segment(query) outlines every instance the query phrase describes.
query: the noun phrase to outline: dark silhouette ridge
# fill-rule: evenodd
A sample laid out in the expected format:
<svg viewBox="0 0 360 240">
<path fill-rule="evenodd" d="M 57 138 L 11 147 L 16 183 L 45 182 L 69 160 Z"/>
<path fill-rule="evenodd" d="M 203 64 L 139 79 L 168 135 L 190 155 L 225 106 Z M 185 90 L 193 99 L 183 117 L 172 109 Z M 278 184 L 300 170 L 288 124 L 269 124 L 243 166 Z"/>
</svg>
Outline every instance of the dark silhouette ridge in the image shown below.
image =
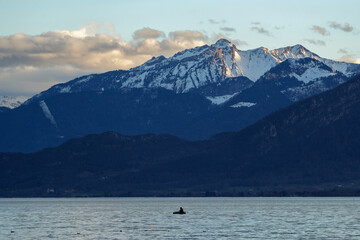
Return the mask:
<svg viewBox="0 0 360 240">
<path fill-rule="evenodd" d="M 0 153 L 0 196 L 220 196 L 262 196 L 315 195 L 319 196 L 350 195 L 354 196 L 360 194 L 360 112 L 360 77 L 356 77 L 336 88 L 293 104 L 268 116 L 240 132 L 218 134 L 208 140 L 192 142 L 168 135 L 153 135 L 125 136 L 114 132 L 110 132 L 73 139 L 58 147 L 45 149 L 32 154 L 12 153 Z"/>
</svg>

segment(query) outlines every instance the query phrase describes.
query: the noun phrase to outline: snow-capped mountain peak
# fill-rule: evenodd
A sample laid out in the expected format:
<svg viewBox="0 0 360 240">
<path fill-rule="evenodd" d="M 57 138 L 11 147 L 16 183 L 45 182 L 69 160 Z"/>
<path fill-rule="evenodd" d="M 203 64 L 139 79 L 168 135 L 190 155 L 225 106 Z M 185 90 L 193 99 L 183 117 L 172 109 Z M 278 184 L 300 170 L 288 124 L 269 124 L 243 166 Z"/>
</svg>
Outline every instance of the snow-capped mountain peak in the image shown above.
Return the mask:
<svg viewBox="0 0 360 240">
<path fill-rule="evenodd" d="M 338 62 L 322 58 L 307 49 L 300 44 L 272 50 L 263 47 L 245 51 L 236 49 L 236 46 L 226 39 L 221 39 L 211 45 L 206 45 L 184 50 L 168 58 L 162 56 L 154 57 L 141 65 L 125 71 L 119 70 L 106 73 L 87 76 L 76 79 L 67 83 L 54 86 L 49 90 L 37 96 L 38 97 L 49 94 L 67 93 L 85 91 L 102 91 L 126 88 L 163 88 L 174 91 L 177 93 L 184 93 L 216 83 L 221 83 L 227 79 L 234 77 L 245 77 L 255 82 L 271 69 L 288 59 L 299 59 L 310 58 L 321 62 L 331 69 L 329 73 L 338 71 L 349 77 L 360 71 L 360 65 L 347 63 Z M 306 82 L 311 81 L 310 77 L 306 77 Z"/>
<path fill-rule="evenodd" d="M 220 39 L 214 44 L 210 46 L 220 48 L 234 47 L 236 48 L 234 44 L 232 44 L 229 40 L 225 39 Z"/>
<path fill-rule="evenodd" d="M 0 107 L 15 108 L 19 106 L 26 101 L 29 97 L 21 96 L 14 97 L 12 96 L 0 96 Z"/>
<path fill-rule="evenodd" d="M 269 52 L 280 61 L 283 61 L 290 58 L 292 59 L 307 58 L 313 58 L 319 60 L 320 58 L 319 56 L 311 52 L 300 44 L 295 45 L 282 48 L 275 49 Z"/>
</svg>

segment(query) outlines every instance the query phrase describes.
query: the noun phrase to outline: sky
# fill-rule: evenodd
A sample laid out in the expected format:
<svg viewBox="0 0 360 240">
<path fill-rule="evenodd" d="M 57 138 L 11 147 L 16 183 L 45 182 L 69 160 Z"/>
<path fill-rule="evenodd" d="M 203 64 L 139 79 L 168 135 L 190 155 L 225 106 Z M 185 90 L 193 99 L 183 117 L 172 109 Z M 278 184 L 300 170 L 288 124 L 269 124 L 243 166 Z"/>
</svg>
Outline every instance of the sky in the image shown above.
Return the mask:
<svg viewBox="0 0 360 240">
<path fill-rule="evenodd" d="M 179 51 L 201 45 L 214 43 L 220 38 L 230 39 L 241 51 L 261 47 L 270 49 L 301 44 L 311 51 L 325 58 L 349 62 L 360 63 L 360 13 L 360 1 L 356 0 L 253 0 L 249 1 L 241 0 L 111 0 L 0 0 L 0 95 L 17 96 L 31 96 L 47 89 L 55 84 L 68 81 L 86 74 L 103 72 L 118 69 L 128 69 L 143 63 L 152 57 L 162 55 L 169 57 Z"/>
</svg>

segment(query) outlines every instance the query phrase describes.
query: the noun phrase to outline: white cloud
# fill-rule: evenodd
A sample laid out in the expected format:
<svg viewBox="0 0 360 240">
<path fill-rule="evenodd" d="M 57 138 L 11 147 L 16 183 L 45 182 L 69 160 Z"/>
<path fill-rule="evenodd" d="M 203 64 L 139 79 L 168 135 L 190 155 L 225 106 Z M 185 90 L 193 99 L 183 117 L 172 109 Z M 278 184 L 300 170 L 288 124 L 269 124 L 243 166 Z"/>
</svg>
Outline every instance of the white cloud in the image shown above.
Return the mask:
<svg viewBox="0 0 360 240">
<path fill-rule="evenodd" d="M 70 80 L 82 75 L 91 73 L 68 65 L 61 65 L 63 66 L 42 67 L 20 66 L 14 67 L 0 68 L 0 95 L 21 96 L 31 96 L 42 91 L 47 89 L 52 86 L 52 85 Z"/>
<path fill-rule="evenodd" d="M 173 31 L 166 36 L 163 32 L 154 29 L 146 28 L 135 31 L 132 41 L 123 41 L 120 36 L 115 35 L 112 24 L 100 24 L 95 22 L 90 25 L 74 31 L 65 30 L 49 32 L 33 36 L 20 33 L 8 36 L 0 36 L 0 95 L 17 91 L 27 95 L 34 94 L 49 87 L 54 84 L 67 81 L 86 73 L 101 72 L 118 69 L 127 69 L 140 65 L 152 57 L 161 55 L 170 56 L 185 49 L 203 45 L 208 43 L 208 37 L 198 31 Z"/>
<path fill-rule="evenodd" d="M 352 63 L 360 64 L 360 58 L 356 58 L 351 55 L 345 54 L 347 55 L 344 55 L 340 58 L 336 60 L 339 61 L 340 61 Z"/>
<path fill-rule="evenodd" d="M 87 26 L 75 31 L 59 31 L 49 32 L 34 36 L 22 34 L 0 37 L 0 66 L 5 67 L 30 66 L 35 67 L 46 67 L 64 65 L 69 65 L 79 69 L 97 71 L 104 71 L 116 69 L 128 69 L 142 63 L 153 56 L 163 55 L 170 56 L 184 49 L 206 44 L 208 40 L 207 36 L 197 31 L 176 31 L 172 32 L 166 37 L 163 32 L 149 28 L 145 28 L 135 31 L 133 40 L 127 42 L 123 41 L 119 36 L 93 32 L 98 28 Z"/>
</svg>

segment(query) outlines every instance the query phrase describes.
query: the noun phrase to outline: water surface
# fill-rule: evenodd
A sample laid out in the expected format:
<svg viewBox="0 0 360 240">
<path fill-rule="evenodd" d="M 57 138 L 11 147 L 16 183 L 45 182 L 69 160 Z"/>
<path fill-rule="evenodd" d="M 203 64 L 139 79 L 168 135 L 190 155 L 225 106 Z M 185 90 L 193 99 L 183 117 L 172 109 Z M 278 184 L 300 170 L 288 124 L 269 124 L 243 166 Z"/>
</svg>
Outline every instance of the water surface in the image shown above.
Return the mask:
<svg viewBox="0 0 360 240">
<path fill-rule="evenodd" d="M 60 198 L 56 199 L 0 199 L 0 239 L 20 239 L 24 240 L 37 239 L 97 239 L 102 240 L 113 239 L 360 239 L 360 198 L 354 198 L 83 198 L 71 199 Z M 173 215 L 172 212 L 178 210 L 181 205 L 186 210 L 187 215 Z"/>
</svg>

